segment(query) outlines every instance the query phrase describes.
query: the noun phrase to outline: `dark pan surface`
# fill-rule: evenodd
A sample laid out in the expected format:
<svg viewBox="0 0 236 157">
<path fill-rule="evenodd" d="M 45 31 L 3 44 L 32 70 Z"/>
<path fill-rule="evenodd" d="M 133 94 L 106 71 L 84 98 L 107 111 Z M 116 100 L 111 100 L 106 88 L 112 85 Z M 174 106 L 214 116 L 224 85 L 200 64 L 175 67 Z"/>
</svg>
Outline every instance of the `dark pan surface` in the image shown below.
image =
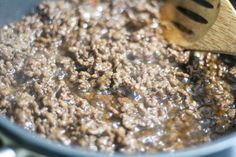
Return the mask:
<svg viewBox="0 0 236 157">
<path fill-rule="evenodd" d="M 1 0 L 0 3 L 0 26 L 2 26 L 9 23 L 10 22 L 14 22 L 12 21 L 19 20 L 23 16 L 33 11 L 36 5 L 42 1 L 43 0 L 23 0 L 25 1 L 19 0 Z"/>
<path fill-rule="evenodd" d="M 58 143 L 43 139 L 36 135 L 28 132 L 15 124 L 12 123 L 7 119 L 1 116 L 0 119 L 0 128 L 1 132 L 9 138 L 14 140 L 21 146 L 32 150 L 39 153 L 53 157 L 91 157 L 95 156 L 100 157 L 106 157 L 107 154 L 95 152 L 83 149 L 63 146 Z M 130 157 L 143 156 L 150 157 L 219 157 L 223 156 L 228 157 L 234 157 L 236 154 L 234 141 L 236 141 L 236 132 L 230 135 L 215 141 L 209 144 L 205 144 L 195 148 L 191 148 L 180 151 L 173 153 L 161 153 L 150 155 L 136 154 L 128 156 Z M 129 155 L 123 155 L 118 153 L 116 153 L 111 156 L 118 157 L 124 157 Z"/>
</svg>

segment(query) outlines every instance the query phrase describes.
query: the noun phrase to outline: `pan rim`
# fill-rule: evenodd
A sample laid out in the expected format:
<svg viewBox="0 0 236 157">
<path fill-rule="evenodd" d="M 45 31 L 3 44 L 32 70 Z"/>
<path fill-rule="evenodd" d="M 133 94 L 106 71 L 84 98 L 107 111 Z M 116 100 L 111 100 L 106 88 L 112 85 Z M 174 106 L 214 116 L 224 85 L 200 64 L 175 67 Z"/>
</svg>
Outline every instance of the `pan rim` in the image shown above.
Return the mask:
<svg viewBox="0 0 236 157">
<path fill-rule="evenodd" d="M 40 154 L 46 155 L 54 157 L 67 157 L 65 156 L 76 157 L 80 156 L 87 157 L 93 156 L 102 157 L 110 156 L 119 157 L 135 157 L 139 156 L 152 157 L 186 157 L 201 156 L 213 154 L 234 147 L 234 139 L 236 142 L 236 132 L 230 134 L 209 143 L 199 145 L 199 146 L 187 148 L 173 152 L 161 152 L 153 154 L 135 154 L 129 155 L 118 153 L 114 153 L 110 155 L 106 153 L 102 152 L 97 152 L 89 150 L 79 147 L 67 146 L 63 145 L 58 142 L 46 139 L 41 137 L 35 133 L 30 132 L 18 126 L 17 124 L 13 123 L 7 118 L 3 116 L 0 116 L 0 132 L 6 136 L 10 139 L 14 139 L 18 145 L 24 148 L 29 149 Z"/>
</svg>

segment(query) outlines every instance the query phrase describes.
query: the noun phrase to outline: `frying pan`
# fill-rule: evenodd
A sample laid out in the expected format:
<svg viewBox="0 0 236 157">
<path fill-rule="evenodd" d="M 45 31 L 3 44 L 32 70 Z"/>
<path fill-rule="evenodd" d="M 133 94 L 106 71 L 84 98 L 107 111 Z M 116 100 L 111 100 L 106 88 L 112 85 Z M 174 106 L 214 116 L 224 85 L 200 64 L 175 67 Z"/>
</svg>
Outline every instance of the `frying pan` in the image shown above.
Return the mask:
<svg viewBox="0 0 236 157">
<path fill-rule="evenodd" d="M 108 154 L 100 152 L 95 152 L 77 147 L 73 146 L 64 146 L 56 142 L 44 139 L 33 133 L 29 133 L 29 132 L 12 123 L 6 118 L 0 116 L 0 137 L 4 146 L 0 152 L 0 157 L 2 157 L 1 153 L 10 152 L 8 156 L 3 155 L 6 157 L 14 157 L 14 152 L 19 154 L 21 153 L 27 156 L 39 156 L 39 154 L 51 157 L 107 157 Z M 141 154 L 127 155 L 116 153 L 108 156 L 119 157 L 136 157 L 140 156 L 145 157 L 236 157 L 236 133 L 233 134 L 223 137 L 211 143 L 201 145 L 197 147 L 189 148 L 180 151 L 172 152 L 165 152 L 149 155 Z M 23 156 L 17 155 L 20 157 L 25 157 Z"/>
<path fill-rule="evenodd" d="M 101 152 L 95 152 L 78 147 L 72 146 L 64 146 L 57 142 L 42 138 L 35 134 L 27 131 L 21 128 L 16 124 L 14 124 L 7 119 L 6 117 L 0 116 L 0 157 L 21 157 L 28 156 L 26 157 L 37 156 L 64 157 L 105 157 L 109 155 Z M 121 157 L 135 157 L 139 156 L 152 157 L 236 157 L 236 133 L 232 133 L 217 140 L 207 144 L 203 144 L 199 146 L 178 151 L 174 152 L 165 152 L 148 155 L 144 154 L 140 154 L 128 155 L 117 153 L 111 154 L 108 156 Z M 18 0 L 18 2 L 9 0 L 0 0 L 0 25 L 10 21 L 18 19 L 27 12 L 33 11 L 28 8 L 31 8 L 37 4 L 41 0 L 24 0 L 24 4 L 22 0 Z"/>
</svg>

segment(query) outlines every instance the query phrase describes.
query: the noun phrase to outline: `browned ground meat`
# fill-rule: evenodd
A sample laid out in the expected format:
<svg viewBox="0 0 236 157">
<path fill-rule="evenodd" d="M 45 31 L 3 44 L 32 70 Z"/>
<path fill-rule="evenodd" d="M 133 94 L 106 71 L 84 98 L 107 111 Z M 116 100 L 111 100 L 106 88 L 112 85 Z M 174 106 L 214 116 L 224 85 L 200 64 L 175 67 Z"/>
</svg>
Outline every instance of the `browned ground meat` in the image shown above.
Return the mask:
<svg viewBox="0 0 236 157">
<path fill-rule="evenodd" d="M 36 13 L 23 19 L 19 22 L 0 28 L 0 109 L 1 113 L 28 130 L 39 134 L 50 139 L 59 141 L 66 145 L 77 145 L 94 150 L 112 152 L 116 151 L 128 153 L 143 152 L 172 151 L 210 141 L 232 130 L 235 124 L 235 108 L 234 97 L 236 89 L 236 73 L 235 58 L 208 53 L 190 52 L 184 51 L 180 48 L 169 44 L 162 37 L 162 31 L 159 25 L 159 17 L 158 8 L 161 0 L 64 0 L 53 2 L 45 2 L 38 6 Z"/>
</svg>

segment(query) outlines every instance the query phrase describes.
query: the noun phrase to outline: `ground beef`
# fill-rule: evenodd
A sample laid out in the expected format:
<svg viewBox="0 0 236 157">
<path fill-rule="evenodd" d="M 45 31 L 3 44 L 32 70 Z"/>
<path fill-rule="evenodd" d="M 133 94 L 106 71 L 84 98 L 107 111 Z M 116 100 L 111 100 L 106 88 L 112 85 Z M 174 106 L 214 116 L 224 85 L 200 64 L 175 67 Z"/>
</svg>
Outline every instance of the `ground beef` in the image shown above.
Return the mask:
<svg viewBox="0 0 236 157">
<path fill-rule="evenodd" d="M 75 0 L 62 0 L 51 2 L 47 1 L 39 5 L 35 13 L 23 19 L 19 22 L 0 28 L 0 113 L 29 131 L 36 132 L 43 137 L 59 141 L 66 145 L 76 145 L 93 150 L 111 152 L 117 151 L 127 153 L 144 152 L 151 153 L 159 151 L 171 151 L 208 142 L 232 131 L 236 124 L 235 116 L 236 74 L 236 58 L 223 55 L 218 55 L 209 53 L 189 52 L 168 43 L 162 38 L 162 32 L 159 22 L 159 12 L 160 0 Z"/>
</svg>

